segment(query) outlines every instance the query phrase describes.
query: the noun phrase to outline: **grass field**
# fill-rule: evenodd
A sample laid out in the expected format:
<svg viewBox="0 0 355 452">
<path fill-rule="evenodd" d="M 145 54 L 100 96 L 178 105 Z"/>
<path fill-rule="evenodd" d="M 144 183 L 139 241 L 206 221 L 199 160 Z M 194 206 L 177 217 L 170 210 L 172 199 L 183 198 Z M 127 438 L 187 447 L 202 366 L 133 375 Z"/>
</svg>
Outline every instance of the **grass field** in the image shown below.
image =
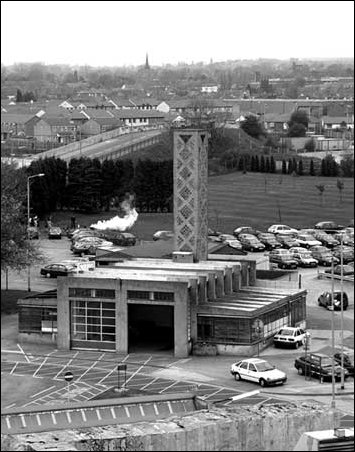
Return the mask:
<svg viewBox="0 0 355 452">
<path fill-rule="evenodd" d="M 343 179 L 344 185 L 341 202 L 336 178 L 328 178 L 304 176 L 295 177 L 287 175 L 275 174 L 246 173 L 237 172 L 225 175 L 209 177 L 209 226 L 229 234 L 238 226 L 249 225 L 263 230 L 274 223 L 282 223 L 297 227 L 312 227 L 316 222 L 324 220 L 333 220 L 347 226 L 354 217 L 354 179 Z M 136 223 L 131 231 L 143 240 L 151 240 L 153 232 L 160 229 L 173 229 L 173 214 L 152 214 L 140 214 Z M 75 213 L 77 224 L 88 226 L 99 220 L 111 218 L 117 214 L 113 211 L 89 215 Z M 53 215 L 53 223 L 62 226 L 69 226 L 71 212 L 58 212 Z M 316 185 L 323 184 L 325 188 L 322 200 Z"/>
</svg>

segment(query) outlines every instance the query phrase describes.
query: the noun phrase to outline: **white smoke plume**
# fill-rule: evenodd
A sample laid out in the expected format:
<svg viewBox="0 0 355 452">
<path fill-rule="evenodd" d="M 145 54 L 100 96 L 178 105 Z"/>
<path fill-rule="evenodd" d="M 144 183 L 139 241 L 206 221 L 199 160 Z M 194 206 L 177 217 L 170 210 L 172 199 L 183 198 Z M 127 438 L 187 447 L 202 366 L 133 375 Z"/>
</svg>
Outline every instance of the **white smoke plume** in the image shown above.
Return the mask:
<svg viewBox="0 0 355 452">
<path fill-rule="evenodd" d="M 133 206 L 134 199 L 134 195 L 130 194 L 126 194 L 126 198 L 119 204 L 121 208 L 125 214 L 124 217 L 116 216 L 111 219 L 107 220 L 99 221 L 95 224 L 91 224 L 90 228 L 98 230 L 115 230 L 121 232 L 127 231 L 132 228 L 138 217 L 138 214 L 136 210 Z"/>
</svg>

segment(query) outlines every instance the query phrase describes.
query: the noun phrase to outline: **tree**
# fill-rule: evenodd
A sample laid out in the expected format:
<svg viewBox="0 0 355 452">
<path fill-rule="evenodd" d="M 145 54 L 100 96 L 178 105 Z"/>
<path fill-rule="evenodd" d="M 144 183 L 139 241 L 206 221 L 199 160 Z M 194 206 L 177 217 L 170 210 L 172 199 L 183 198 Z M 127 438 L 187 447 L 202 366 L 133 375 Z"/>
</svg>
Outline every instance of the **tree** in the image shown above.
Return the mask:
<svg viewBox="0 0 355 452">
<path fill-rule="evenodd" d="M 309 172 L 310 176 L 315 176 L 315 173 L 314 162 L 312 158 L 310 162 L 310 167 Z"/>
<path fill-rule="evenodd" d="M 340 163 L 340 167 L 343 177 L 354 177 L 354 157 L 351 155 L 347 155 L 342 159 Z"/>
<path fill-rule="evenodd" d="M 302 176 L 303 174 L 303 164 L 302 160 L 299 160 L 298 167 L 298 175 Z"/>
<path fill-rule="evenodd" d="M 342 204 L 342 193 L 344 189 L 344 182 L 343 182 L 339 179 L 337 179 L 337 187 L 339 191 L 340 204 L 341 202 Z"/>
<path fill-rule="evenodd" d="M 321 206 L 323 206 L 323 200 L 325 188 L 325 185 L 323 184 L 318 184 L 320 185 L 316 185 L 317 190 L 318 189 L 321 201 Z"/>
<path fill-rule="evenodd" d="M 309 120 L 307 112 L 303 110 L 297 110 L 292 113 L 289 121 L 288 122 L 289 127 L 291 127 L 295 124 L 300 124 L 304 125 L 305 128 L 308 129 L 308 126 Z"/>
<path fill-rule="evenodd" d="M 265 163 L 265 172 L 268 173 L 270 172 L 270 159 L 267 157 L 266 156 Z"/>
<path fill-rule="evenodd" d="M 276 171 L 276 164 L 273 156 L 271 156 L 270 161 L 270 173 L 275 173 Z"/>
<path fill-rule="evenodd" d="M 20 270 L 32 263 L 41 261 L 41 254 L 33 241 L 29 241 L 27 235 L 27 214 L 26 210 L 27 188 L 27 179 L 24 171 L 12 165 L 1 162 L 1 271 L 5 271 L 8 268 Z"/>
<path fill-rule="evenodd" d="M 258 140 L 266 136 L 266 133 L 261 124 L 256 116 L 250 115 L 245 118 L 245 120 L 241 122 L 241 129 L 250 136 Z"/>
<path fill-rule="evenodd" d="M 265 171 L 265 159 L 263 155 L 262 155 L 260 159 L 260 172 L 264 173 Z"/>
<path fill-rule="evenodd" d="M 290 158 L 288 161 L 287 173 L 289 174 L 293 174 L 292 173 L 294 170 L 293 164 L 293 160 Z"/>
<path fill-rule="evenodd" d="M 296 123 L 289 127 L 287 134 L 290 137 L 305 137 L 306 135 L 306 128 L 303 124 L 297 123 Z"/>
<path fill-rule="evenodd" d="M 282 174 L 287 174 L 287 165 L 286 160 L 283 159 L 282 162 Z"/>
<path fill-rule="evenodd" d="M 309 139 L 305 144 L 304 147 L 307 152 L 314 152 L 316 148 L 315 141 L 313 139 Z"/>
<path fill-rule="evenodd" d="M 22 102 L 23 101 L 23 97 L 22 92 L 20 89 L 17 89 L 16 94 L 16 103 Z"/>
</svg>

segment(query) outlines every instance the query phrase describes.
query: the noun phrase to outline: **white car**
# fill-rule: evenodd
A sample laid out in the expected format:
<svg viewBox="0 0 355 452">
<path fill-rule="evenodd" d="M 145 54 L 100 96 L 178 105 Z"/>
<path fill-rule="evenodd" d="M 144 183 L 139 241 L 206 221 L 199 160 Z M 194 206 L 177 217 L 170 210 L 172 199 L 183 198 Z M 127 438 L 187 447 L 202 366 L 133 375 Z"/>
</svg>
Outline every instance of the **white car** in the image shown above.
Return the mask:
<svg viewBox="0 0 355 452">
<path fill-rule="evenodd" d="M 307 335 L 306 331 L 301 328 L 297 327 L 282 327 L 274 337 L 273 340 L 275 347 L 277 347 L 280 345 L 288 345 L 297 348 L 305 343 L 305 340 Z"/>
<path fill-rule="evenodd" d="M 250 359 L 245 359 L 231 365 L 230 371 L 237 381 L 243 380 L 247 380 L 258 383 L 263 387 L 268 385 L 277 384 L 283 384 L 287 381 L 287 376 L 284 372 L 277 369 L 266 361 L 262 359 L 258 358 L 248 358 Z"/>
<path fill-rule="evenodd" d="M 174 237 L 174 232 L 169 230 L 160 230 L 162 231 L 158 231 L 153 234 L 153 239 L 154 241 L 162 239 L 163 240 L 168 240 Z"/>
<path fill-rule="evenodd" d="M 323 244 L 318 240 L 316 240 L 311 234 L 307 234 L 305 233 L 303 234 L 298 234 L 296 238 L 299 243 L 299 246 L 308 248 L 314 246 L 319 246 Z"/>
<path fill-rule="evenodd" d="M 277 224 L 273 225 L 268 228 L 268 232 L 276 234 L 290 235 L 294 235 L 298 233 L 298 230 L 290 227 L 286 225 L 280 224 Z"/>
</svg>

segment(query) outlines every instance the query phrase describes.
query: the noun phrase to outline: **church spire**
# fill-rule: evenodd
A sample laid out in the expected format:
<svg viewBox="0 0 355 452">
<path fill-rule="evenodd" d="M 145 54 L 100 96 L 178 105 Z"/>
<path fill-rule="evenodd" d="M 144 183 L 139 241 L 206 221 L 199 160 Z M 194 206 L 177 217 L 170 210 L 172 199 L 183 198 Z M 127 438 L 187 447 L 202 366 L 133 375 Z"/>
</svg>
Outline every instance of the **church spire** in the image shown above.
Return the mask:
<svg viewBox="0 0 355 452">
<path fill-rule="evenodd" d="M 145 69 L 150 69 L 150 67 L 148 59 L 148 53 L 146 53 L 146 56 Z"/>
</svg>

